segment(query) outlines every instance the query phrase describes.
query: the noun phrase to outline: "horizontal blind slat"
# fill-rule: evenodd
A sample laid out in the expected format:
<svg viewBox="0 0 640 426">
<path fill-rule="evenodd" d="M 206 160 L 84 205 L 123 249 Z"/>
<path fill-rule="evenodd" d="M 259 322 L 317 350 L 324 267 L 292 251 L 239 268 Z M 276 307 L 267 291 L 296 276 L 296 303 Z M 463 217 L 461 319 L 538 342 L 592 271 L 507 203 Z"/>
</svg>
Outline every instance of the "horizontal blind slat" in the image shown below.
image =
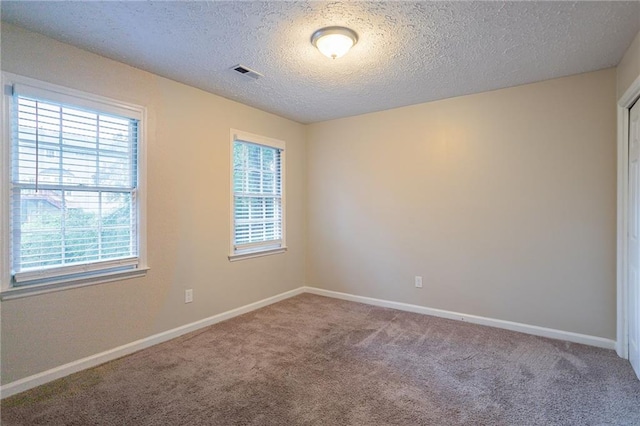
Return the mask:
<svg viewBox="0 0 640 426">
<path fill-rule="evenodd" d="M 108 259 L 137 258 L 136 176 L 137 172 L 136 160 L 138 117 L 128 114 L 124 117 L 112 117 L 113 110 L 87 111 L 86 105 L 70 106 L 63 101 L 59 105 L 50 100 L 27 99 L 15 94 L 11 118 L 12 132 L 10 225 L 11 223 L 11 262 L 16 282 L 28 280 L 30 275 L 22 272 L 28 269 L 39 277 L 75 273 L 72 265 L 83 265 L 77 271 L 85 272 L 89 269 L 109 267 Z"/>
<path fill-rule="evenodd" d="M 100 111 L 108 114 L 132 119 L 141 120 L 142 116 L 140 112 L 126 107 L 117 105 L 104 103 L 96 100 L 87 99 L 50 90 L 40 88 L 25 84 L 13 84 L 13 94 L 25 100 L 44 100 L 47 104 L 72 105 L 78 108 Z"/>
<path fill-rule="evenodd" d="M 234 144 L 233 175 L 234 207 L 234 250 L 243 250 L 239 247 L 271 247 L 275 244 L 281 244 L 282 230 L 282 217 L 281 170 L 280 163 L 281 149 L 235 140 Z"/>
</svg>

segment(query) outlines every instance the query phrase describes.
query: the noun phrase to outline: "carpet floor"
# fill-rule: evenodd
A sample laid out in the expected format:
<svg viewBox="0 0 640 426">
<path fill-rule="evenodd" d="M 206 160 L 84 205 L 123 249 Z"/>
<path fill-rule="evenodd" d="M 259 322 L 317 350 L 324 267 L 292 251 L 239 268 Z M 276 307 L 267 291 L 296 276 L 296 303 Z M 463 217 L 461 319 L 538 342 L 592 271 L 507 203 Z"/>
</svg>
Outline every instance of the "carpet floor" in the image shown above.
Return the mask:
<svg viewBox="0 0 640 426">
<path fill-rule="evenodd" d="M 532 336 L 509 331 L 312 295 L 303 294 L 5 399 L 1 405 L 2 425 L 606 425 L 640 425 L 640 384 L 627 361 L 618 358 L 613 351 Z"/>
</svg>

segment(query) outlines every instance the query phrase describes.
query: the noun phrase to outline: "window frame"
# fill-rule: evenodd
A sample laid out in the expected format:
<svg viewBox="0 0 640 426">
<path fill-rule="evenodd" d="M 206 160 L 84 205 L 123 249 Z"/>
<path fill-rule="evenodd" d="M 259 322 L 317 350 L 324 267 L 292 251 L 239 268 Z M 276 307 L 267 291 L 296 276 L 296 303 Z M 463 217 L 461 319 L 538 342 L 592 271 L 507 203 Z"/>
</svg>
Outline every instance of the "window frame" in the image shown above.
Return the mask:
<svg viewBox="0 0 640 426">
<path fill-rule="evenodd" d="M 251 133 L 234 129 L 230 129 L 230 160 L 229 164 L 230 170 L 230 182 L 229 186 L 230 190 L 230 242 L 228 259 L 232 262 L 247 259 L 277 254 L 283 253 L 287 251 L 286 238 L 286 145 L 284 141 Z M 235 202 L 234 179 L 234 143 L 237 141 L 243 142 L 281 150 L 280 151 L 281 217 L 281 223 L 282 235 L 280 247 L 273 248 L 259 249 L 254 251 L 242 253 L 236 253 L 234 241 L 235 239 Z"/>
<path fill-rule="evenodd" d="M 149 269 L 147 262 L 146 222 L 146 133 L 147 112 L 145 107 L 114 99 L 14 74 L 2 71 L 1 82 L 3 99 L 1 104 L 3 145 L 0 154 L 2 161 L 0 167 L 0 301 L 67 289 L 144 276 Z M 97 262 L 86 264 L 86 273 L 76 273 L 70 276 L 53 276 L 38 280 L 34 280 L 33 284 L 14 285 L 11 269 L 10 222 L 10 203 L 12 131 L 11 116 L 13 112 L 13 88 L 16 85 L 28 87 L 30 91 L 48 93 L 55 96 L 57 102 L 61 100 L 71 105 L 96 110 L 96 105 L 104 105 L 106 109 L 102 112 L 121 111 L 131 117 L 139 117 L 137 149 L 137 169 L 136 206 L 138 247 L 137 266 L 123 265 L 123 269 L 114 268 L 113 264 L 106 264 L 104 268 L 96 268 Z"/>
</svg>

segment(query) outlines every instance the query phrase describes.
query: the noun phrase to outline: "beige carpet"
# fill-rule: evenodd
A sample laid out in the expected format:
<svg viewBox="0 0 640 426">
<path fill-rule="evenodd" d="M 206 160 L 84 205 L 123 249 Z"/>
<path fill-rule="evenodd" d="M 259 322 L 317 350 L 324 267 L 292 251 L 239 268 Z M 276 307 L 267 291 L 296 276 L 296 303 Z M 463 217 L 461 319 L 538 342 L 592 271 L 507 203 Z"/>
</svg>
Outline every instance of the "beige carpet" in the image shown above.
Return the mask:
<svg viewBox="0 0 640 426">
<path fill-rule="evenodd" d="M 464 323 L 304 294 L 15 396 L 2 401 L 2 425 L 431 425 L 640 425 L 640 385 L 628 363 L 610 351 Z"/>
</svg>

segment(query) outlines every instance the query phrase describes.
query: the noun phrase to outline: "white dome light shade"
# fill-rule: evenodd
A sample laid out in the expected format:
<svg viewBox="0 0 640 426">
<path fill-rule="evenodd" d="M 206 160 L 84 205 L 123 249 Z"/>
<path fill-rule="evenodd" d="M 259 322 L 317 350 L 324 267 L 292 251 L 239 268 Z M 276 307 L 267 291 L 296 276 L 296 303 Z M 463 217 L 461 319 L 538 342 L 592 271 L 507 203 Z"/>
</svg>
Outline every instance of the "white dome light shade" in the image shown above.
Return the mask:
<svg viewBox="0 0 640 426">
<path fill-rule="evenodd" d="M 327 27 L 318 30 L 312 35 L 311 42 L 321 53 L 330 58 L 335 59 L 340 57 L 347 53 L 353 45 L 357 43 L 358 38 L 356 32 L 344 27 Z"/>
</svg>

